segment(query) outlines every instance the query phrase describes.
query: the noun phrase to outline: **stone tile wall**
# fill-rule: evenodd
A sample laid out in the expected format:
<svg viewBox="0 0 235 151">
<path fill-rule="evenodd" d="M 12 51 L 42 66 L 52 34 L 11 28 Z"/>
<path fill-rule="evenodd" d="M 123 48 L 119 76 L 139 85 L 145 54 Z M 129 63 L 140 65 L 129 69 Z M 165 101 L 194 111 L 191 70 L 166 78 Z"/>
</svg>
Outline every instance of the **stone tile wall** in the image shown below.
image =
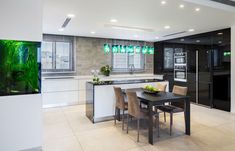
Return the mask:
<svg viewBox="0 0 235 151">
<path fill-rule="evenodd" d="M 98 38 L 80 37 L 76 37 L 75 39 L 76 59 L 76 67 L 77 75 L 89 75 L 91 74 L 91 70 L 95 70 L 100 69 L 100 67 L 108 64 L 111 65 L 112 63 L 112 55 L 111 53 L 107 54 L 104 53 L 103 49 L 103 45 L 106 43 L 110 43 L 124 44 L 126 45 L 131 44 L 135 45 L 137 43 L 141 45 L 145 43 L 144 42 L 140 42 L 124 40 L 117 40 Z M 146 55 L 145 64 L 145 71 L 142 73 L 153 73 L 153 55 Z M 153 43 L 148 43 L 148 45 L 152 45 L 153 47 Z"/>
</svg>

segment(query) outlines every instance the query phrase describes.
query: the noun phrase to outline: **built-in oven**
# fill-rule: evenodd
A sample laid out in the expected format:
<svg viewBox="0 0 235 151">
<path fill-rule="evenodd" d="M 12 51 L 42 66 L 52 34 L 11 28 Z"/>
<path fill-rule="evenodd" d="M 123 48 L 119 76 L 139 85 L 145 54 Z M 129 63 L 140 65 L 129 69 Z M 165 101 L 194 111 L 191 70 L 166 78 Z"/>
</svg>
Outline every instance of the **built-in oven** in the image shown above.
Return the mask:
<svg viewBox="0 0 235 151">
<path fill-rule="evenodd" d="M 175 53 L 174 56 L 174 81 L 187 82 L 187 53 L 185 52 L 181 52 L 179 53 Z"/>
</svg>

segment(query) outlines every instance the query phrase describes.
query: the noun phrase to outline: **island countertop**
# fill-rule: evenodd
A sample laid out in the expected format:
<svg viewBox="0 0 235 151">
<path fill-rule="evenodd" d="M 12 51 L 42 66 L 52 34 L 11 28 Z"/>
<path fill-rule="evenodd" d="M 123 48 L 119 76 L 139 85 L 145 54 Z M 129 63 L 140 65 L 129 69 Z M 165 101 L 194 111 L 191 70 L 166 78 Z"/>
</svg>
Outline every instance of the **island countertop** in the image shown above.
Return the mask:
<svg viewBox="0 0 235 151">
<path fill-rule="evenodd" d="M 119 87 L 122 89 L 126 89 L 141 88 L 147 85 L 156 86 L 158 85 L 156 84 L 167 84 L 166 91 L 169 91 L 169 82 L 164 80 L 152 78 L 144 78 L 142 79 L 135 79 L 127 80 L 129 79 L 104 81 L 101 83 L 86 82 L 86 116 L 94 123 L 113 119 L 113 118 L 115 114 L 115 108 L 116 102 L 114 90 L 113 88 L 114 86 Z"/>
<path fill-rule="evenodd" d="M 129 84 L 141 83 L 145 83 L 160 82 L 164 81 L 166 80 L 154 79 L 137 79 L 133 80 L 114 80 L 104 81 L 100 81 L 100 83 L 91 82 L 91 81 L 87 83 L 89 83 L 95 86 L 104 85 L 110 85 Z"/>
</svg>

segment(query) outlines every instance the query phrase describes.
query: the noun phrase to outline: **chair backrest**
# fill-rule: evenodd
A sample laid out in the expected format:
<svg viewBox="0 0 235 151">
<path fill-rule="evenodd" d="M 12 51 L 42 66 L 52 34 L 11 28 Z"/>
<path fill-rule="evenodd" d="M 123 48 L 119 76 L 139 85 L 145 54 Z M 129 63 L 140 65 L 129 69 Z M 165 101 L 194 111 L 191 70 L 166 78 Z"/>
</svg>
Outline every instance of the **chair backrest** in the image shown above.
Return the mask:
<svg viewBox="0 0 235 151">
<path fill-rule="evenodd" d="M 139 102 L 137 97 L 136 92 L 132 91 L 127 91 L 126 93 L 128 101 L 128 114 L 134 117 L 139 118 L 140 114 L 140 109 Z"/>
<path fill-rule="evenodd" d="M 186 96 L 187 94 L 188 88 L 186 87 L 178 86 L 174 85 L 172 93 L 179 95 L 181 95 Z M 172 102 L 171 105 L 185 109 L 184 108 L 184 102 L 183 101 L 181 102 Z"/>
<path fill-rule="evenodd" d="M 115 96 L 116 100 L 116 107 L 122 110 L 125 108 L 125 101 L 124 97 L 122 93 L 122 91 L 120 87 L 114 87 Z"/>
<path fill-rule="evenodd" d="M 185 96 L 187 95 L 187 92 L 188 88 L 186 87 L 178 86 L 174 85 L 172 93 Z"/>
<path fill-rule="evenodd" d="M 166 90 L 167 84 L 165 84 L 157 83 L 157 89 L 160 91 L 165 92 Z"/>
</svg>

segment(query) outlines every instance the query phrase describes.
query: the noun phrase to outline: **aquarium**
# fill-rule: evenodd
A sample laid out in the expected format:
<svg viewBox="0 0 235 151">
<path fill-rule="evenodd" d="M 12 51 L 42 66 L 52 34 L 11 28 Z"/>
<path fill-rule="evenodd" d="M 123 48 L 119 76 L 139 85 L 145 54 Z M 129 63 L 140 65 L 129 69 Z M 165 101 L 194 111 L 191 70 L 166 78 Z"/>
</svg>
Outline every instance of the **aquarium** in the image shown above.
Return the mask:
<svg viewBox="0 0 235 151">
<path fill-rule="evenodd" d="M 0 96 L 11 95 L 27 94 L 31 94 L 40 93 L 41 87 L 41 74 L 40 69 L 41 71 L 40 56 L 40 51 L 41 43 L 39 42 L 20 41 L 10 40 L 0 40 Z"/>
</svg>

